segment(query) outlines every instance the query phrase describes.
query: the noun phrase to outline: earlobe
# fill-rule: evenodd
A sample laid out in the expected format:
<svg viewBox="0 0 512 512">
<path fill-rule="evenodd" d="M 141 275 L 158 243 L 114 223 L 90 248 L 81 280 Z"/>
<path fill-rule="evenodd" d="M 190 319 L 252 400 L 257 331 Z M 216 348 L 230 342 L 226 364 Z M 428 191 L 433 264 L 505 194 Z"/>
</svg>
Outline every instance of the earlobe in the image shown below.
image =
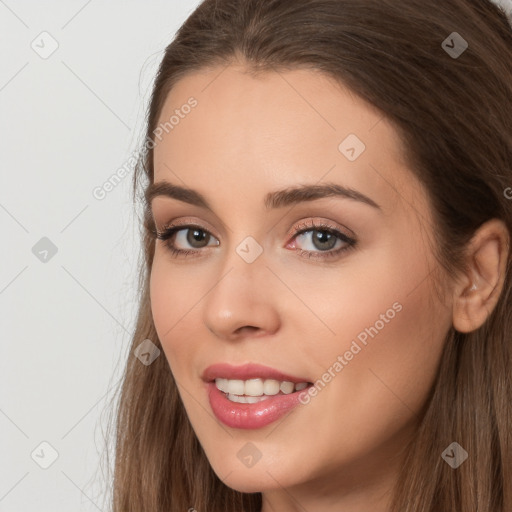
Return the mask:
<svg viewBox="0 0 512 512">
<path fill-rule="evenodd" d="M 460 332 L 470 332 L 479 328 L 489 317 L 497 303 L 503 287 L 509 252 L 509 234 L 506 226 L 500 219 L 492 219 L 481 226 L 477 231 L 468 246 L 467 256 L 468 260 L 468 271 L 454 288 L 453 307 L 453 327 Z"/>
</svg>

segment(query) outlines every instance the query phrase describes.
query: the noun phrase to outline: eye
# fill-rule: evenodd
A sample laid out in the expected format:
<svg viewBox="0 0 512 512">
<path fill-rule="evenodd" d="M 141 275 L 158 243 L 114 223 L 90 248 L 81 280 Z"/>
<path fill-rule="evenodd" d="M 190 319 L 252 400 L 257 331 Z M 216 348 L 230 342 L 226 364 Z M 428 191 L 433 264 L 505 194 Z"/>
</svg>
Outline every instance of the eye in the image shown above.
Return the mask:
<svg viewBox="0 0 512 512">
<path fill-rule="evenodd" d="M 287 245 L 298 249 L 299 255 L 302 257 L 323 259 L 338 256 L 345 251 L 354 248 L 357 242 L 355 239 L 343 233 L 334 227 L 324 222 L 316 223 L 312 220 L 304 223 L 296 228 L 292 244 Z M 303 227 L 304 225 L 306 229 L 299 229 Z M 300 247 L 297 248 L 297 242 Z"/>
<path fill-rule="evenodd" d="M 210 241 L 217 242 L 210 245 L 219 245 L 220 242 L 206 230 L 199 226 L 191 225 L 182 225 L 180 226 L 166 226 L 161 233 L 156 233 L 156 238 L 166 242 L 165 246 L 174 256 L 186 256 L 193 253 L 197 253 L 198 250 L 208 246 Z M 193 248 L 187 249 L 187 244 Z"/>
</svg>

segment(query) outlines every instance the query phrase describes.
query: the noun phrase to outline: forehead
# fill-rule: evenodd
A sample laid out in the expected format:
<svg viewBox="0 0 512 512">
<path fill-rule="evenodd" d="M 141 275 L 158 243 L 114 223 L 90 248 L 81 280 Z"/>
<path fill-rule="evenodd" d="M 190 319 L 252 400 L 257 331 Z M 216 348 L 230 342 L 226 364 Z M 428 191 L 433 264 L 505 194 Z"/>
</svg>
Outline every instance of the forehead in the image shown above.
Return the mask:
<svg viewBox="0 0 512 512">
<path fill-rule="evenodd" d="M 400 138 L 383 114 L 349 90 L 323 74 L 312 70 L 272 71 L 254 77 L 239 66 L 213 68 L 190 74 L 179 80 L 167 97 L 159 118 L 159 134 L 154 151 L 154 181 L 178 179 L 208 195 L 208 190 L 219 190 L 219 181 L 236 188 L 239 196 L 246 199 L 264 195 L 270 190 L 302 183 L 317 183 L 323 180 L 333 181 L 359 190 L 389 209 L 405 199 L 408 204 L 419 194 L 425 200 L 422 188 L 405 165 Z"/>
</svg>

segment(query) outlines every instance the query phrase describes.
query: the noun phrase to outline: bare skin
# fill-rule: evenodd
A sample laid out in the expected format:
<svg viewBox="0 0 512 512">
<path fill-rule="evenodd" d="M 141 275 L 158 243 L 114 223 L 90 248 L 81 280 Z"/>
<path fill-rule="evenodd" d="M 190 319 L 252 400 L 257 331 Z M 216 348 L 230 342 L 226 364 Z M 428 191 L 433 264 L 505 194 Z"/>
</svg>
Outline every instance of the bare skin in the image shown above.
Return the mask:
<svg viewBox="0 0 512 512">
<path fill-rule="evenodd" d="M 159 195 L 151 201 L 156 228 L 161 232 L 168 223 L 199 226 L 211 236 L 201 245 L 189 245 L 186 227 L 172 239 L 176 248 L 197 251 L 187 256 L 173 256 L 162 240 L 157 240 L 151 276 L 151 299 L 154 322 L 190 421 L 215 472 L 228 486 L 243 492 L 263 492 L 263 511 L 385 512 L 408 441 L 412 439 L 440 362 L 445 336 L 452 324 L 462 332 L 479 328 L 494 306 L 502 285 L 508 240 L 505 226 L 495 220 L 481 227 L 470 248 L 471 273 L 444 282 L 446 298 L 441 304 L 434 292 L 433 278 L 438 265 L 431 251 L 434 229 L 426 193 L 402 161 L 400 141 L 389 122 L 368 104 L 320 74 L 304 70 L 251 77 L 238 65 L 191 74 L 180 80 L 168 96 L 159 121 L 164 122 L 193 95 L 198 104 L 155 145 L 155 182 L 166 181 L 196 190 L 208 200 L 211 210 Z M 200 373 L 211 364 L 256 362 L 316 382 L 342 355 L 346 363 L 307 404 L 298 406 L 280 420 L 260 429 L 235 429 L 220 423 L 212 412 Z M 352 188 L 371 198 L 380 208 L 353 199 L 332 196 L 267 210 L 263 201 L 268 192 L 302 185 L 328 183 Z M 313 230 L 297 235 L 313 220 L 356 240 L 356 245 L 331 257 L 326 255 L 350 244 L 340 238 L 329 248 L 315 243 Z M 251 264 L 244 260 L 235 249 L 250 235 L 263 251 Z M 351 162 L 338 146 L 351 133 L 367 147 Z M 245 467 L 236 454 L 250 440 L 262 456 L 253 467 Z M 349 360 L 345 355 L 359 335 L 373 326 L 379 331 Z"/>
</svg>

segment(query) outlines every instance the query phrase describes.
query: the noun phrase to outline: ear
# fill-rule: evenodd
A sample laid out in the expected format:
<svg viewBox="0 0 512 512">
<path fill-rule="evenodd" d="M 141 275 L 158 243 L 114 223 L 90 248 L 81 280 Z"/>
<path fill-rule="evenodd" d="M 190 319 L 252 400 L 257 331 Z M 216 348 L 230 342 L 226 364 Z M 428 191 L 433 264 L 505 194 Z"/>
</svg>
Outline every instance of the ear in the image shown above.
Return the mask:
<svg viewBox="0 0 512 512">
<path fill-rule="evenodd" d="M 470 332 L 479 328 L 488 318 L 495 306 L 502 291 L 508 259 L 510 243 L 509 233 L 505 223 L 498 219 L 492 219 L 484 224 L 478 229 L 468 245 L 467 255 L 468 271 L 458 280 L 454 289 L 453 304 L 453 327 L 460 332 Z"/>
</svg>

